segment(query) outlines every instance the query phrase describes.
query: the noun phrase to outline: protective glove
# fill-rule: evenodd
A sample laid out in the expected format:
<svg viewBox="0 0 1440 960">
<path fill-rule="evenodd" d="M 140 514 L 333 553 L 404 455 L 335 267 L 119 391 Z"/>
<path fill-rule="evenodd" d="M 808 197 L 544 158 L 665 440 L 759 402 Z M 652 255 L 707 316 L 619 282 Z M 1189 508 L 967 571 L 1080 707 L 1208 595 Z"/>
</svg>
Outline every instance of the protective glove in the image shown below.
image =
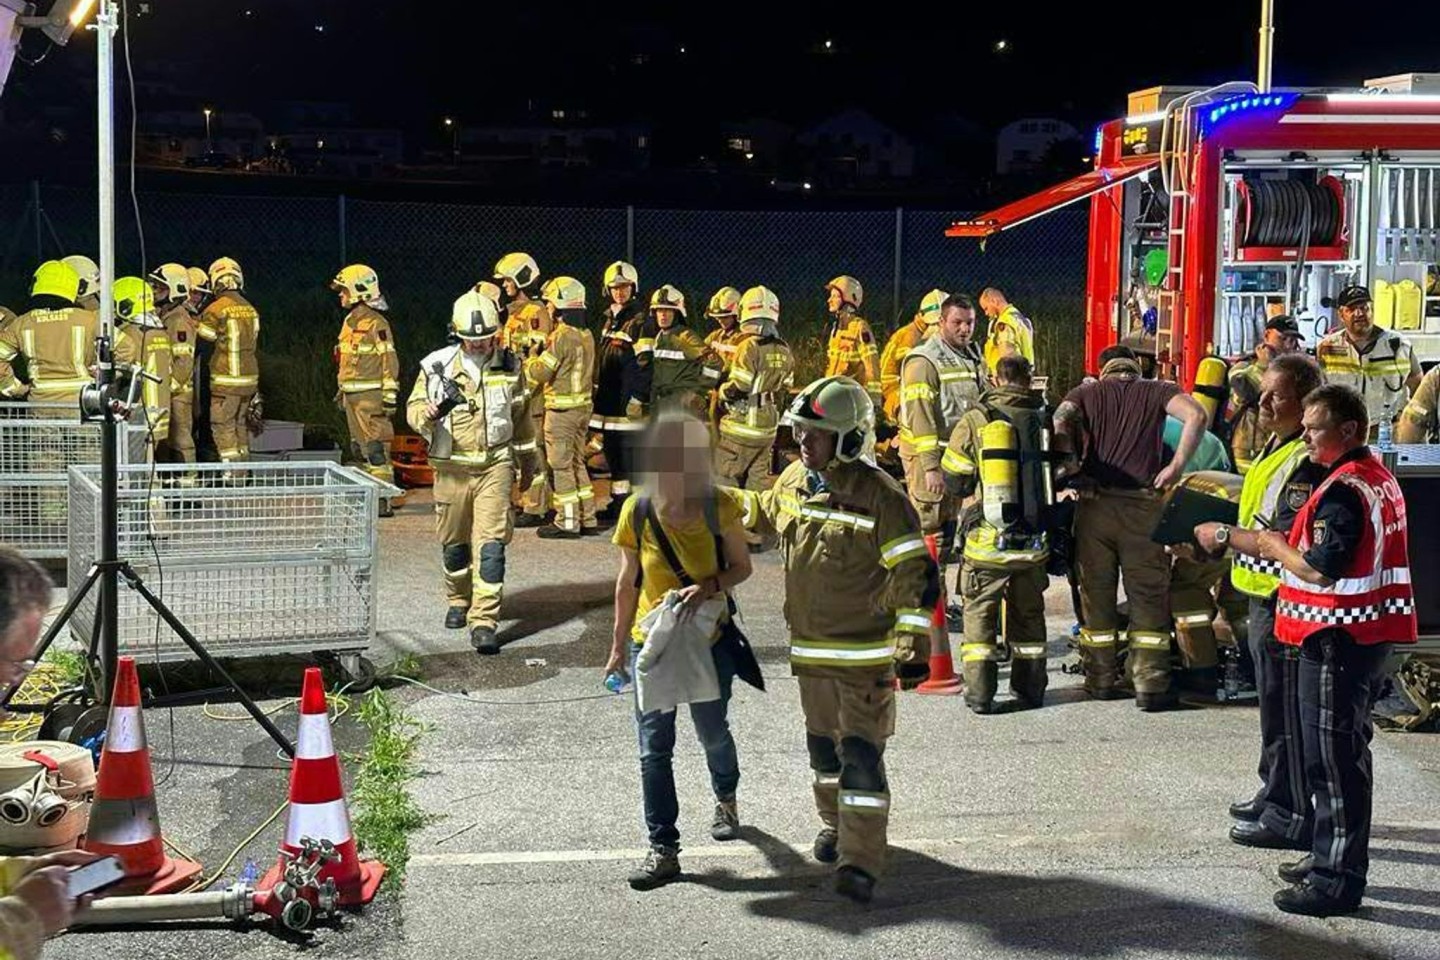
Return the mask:
<svg viewBox="0 0 1440 960">
<path fill-rule="evenodd" d="M 633 397 L 627 402 L 626 411 L 626 416 L 631 419 L 638 419 L 644 416 L 644 403 Z"/>
</svg>

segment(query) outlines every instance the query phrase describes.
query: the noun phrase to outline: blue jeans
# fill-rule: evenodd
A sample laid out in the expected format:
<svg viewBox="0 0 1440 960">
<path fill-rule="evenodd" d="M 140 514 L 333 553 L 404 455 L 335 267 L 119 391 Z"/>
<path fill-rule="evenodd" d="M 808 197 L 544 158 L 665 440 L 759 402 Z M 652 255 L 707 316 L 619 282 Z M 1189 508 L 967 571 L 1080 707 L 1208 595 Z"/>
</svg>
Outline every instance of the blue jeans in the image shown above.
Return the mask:
<svg viewBox="0 0 1440 960">
<path fill-rule="evenodd" d="M 678 711 L 640 713 L 637 706 L 636 712 L 645 820 L 651 845 L 678 848 L 679 834 L 677 824 L 679 809 L 672 764 Z M 717 644 L 712 650 L 719 680 L 720 696 L 719 700 L 688 705 L 697 736 L 705 751 L 714 793 L 718 801 L 734 799 L 740 775 L 736 746 L 728 725 L 727 713 L 735 671 L 729 655 Z M 635 676 L 635 662 L 641 646 L 632 644 L 630 663 L 631 677 Z"/>
</svg>

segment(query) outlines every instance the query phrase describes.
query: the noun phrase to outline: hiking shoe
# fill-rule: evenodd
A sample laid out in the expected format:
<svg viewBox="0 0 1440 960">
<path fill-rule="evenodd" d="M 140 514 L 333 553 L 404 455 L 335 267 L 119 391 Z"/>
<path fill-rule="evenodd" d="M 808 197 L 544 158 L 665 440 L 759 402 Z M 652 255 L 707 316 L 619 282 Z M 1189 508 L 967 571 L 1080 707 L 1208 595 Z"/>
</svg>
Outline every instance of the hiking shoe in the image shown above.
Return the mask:
<svg viewBox="0 0 1440 960">
<path fill-rule="evenodd" d="M 731 841 L 739 838 L 740 824 L 736 800 L 733 799 L 718 801 L 715 808 L 711 829 L 712 838 L 718 841 Z"/>
<path fill-rule="evenodd" d="M 628 882 L 633 890 L 651 890 L 663 885 L 678 877 L 681 871 L 678 856 L 678 848 L 654 846 L 650 849 L 641 865 L 628 876 Z"/>
<path fill-rule="evenodd" d="M 487 656 L 499 654 L 501 649 L 495 632 L 492 628 L 477 626 L 472 629 L 470 638 L 472 645 L 478 654 Z"/>
<path fill-rule="evenodd" d="M 1361 904 L 1361 896 L 1341 897 L 1332 897 L 1320 891 L 1307 883 L 1301 883 L 1275 893 L 1273 898 L 1276 906 L 1284 912 L 1320 918 L 1357 912 Z"/>
<path fill-rule="evenodd" d="M 453 606 L 447 609 L 444 624 L 447 629 L 460 629 L 465 627 L 467 621 L 468 607 Z"/>
<path fill-rule="evenodd" d="M 834 863 L 838 858 L 838 831 L 831 827 L 823 827 L 817 834 L 812 847 L 812 853 L 816 860 L 822 863 Z"/>
<path fill-rule="evenodd" d="M 847 865 L 838 869 L 835 880 L 835 888 L 836 892 L 856 903 L 867 904 L 872 900 L 875 881 L 873 877 L 856 867 Z"/>
</svg>

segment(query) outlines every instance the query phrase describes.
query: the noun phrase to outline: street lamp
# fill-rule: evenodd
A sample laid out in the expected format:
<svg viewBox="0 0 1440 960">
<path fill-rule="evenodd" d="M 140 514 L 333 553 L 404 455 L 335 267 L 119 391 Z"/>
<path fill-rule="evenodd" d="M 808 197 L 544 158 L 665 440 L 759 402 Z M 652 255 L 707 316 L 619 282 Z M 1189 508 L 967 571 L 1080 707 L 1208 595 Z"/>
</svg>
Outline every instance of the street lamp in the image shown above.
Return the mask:
<svg viewBox="0 0 1440 960">
<path fill-rule="evenodd" d="M 458 146 L 458 127 L 453 117 L 444 117 L 443 122 L 444 126 L 451 132 L 452 140 L 452 162 L 458 162 L 459 153 Z"/>
<path fill-rule="evenodd" d="M 205 120 L 207 153 L 213 153 L 213 142 L 211 134 L 211 120 L 213 112 L 211 108 L 203 108 L 203 113 Z"/>
</svg>

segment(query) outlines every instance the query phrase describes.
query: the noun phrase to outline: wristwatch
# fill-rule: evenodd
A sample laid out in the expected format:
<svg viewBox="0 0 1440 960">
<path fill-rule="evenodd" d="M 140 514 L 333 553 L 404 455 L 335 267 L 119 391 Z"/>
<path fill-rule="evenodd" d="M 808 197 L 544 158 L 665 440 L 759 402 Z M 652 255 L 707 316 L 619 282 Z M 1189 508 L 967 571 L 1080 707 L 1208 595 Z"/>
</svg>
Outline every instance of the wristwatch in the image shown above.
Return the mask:
<svg viewBox="0 0 1440 960">
<path fill-rule="evenodd" d="M 1231 527 L 1228 525 L 1222 524 L 1216 529 L 1214 537 L 1216 543 L 1223 546 L 1227 545 L 1230 539 Z"/>
</svg>

